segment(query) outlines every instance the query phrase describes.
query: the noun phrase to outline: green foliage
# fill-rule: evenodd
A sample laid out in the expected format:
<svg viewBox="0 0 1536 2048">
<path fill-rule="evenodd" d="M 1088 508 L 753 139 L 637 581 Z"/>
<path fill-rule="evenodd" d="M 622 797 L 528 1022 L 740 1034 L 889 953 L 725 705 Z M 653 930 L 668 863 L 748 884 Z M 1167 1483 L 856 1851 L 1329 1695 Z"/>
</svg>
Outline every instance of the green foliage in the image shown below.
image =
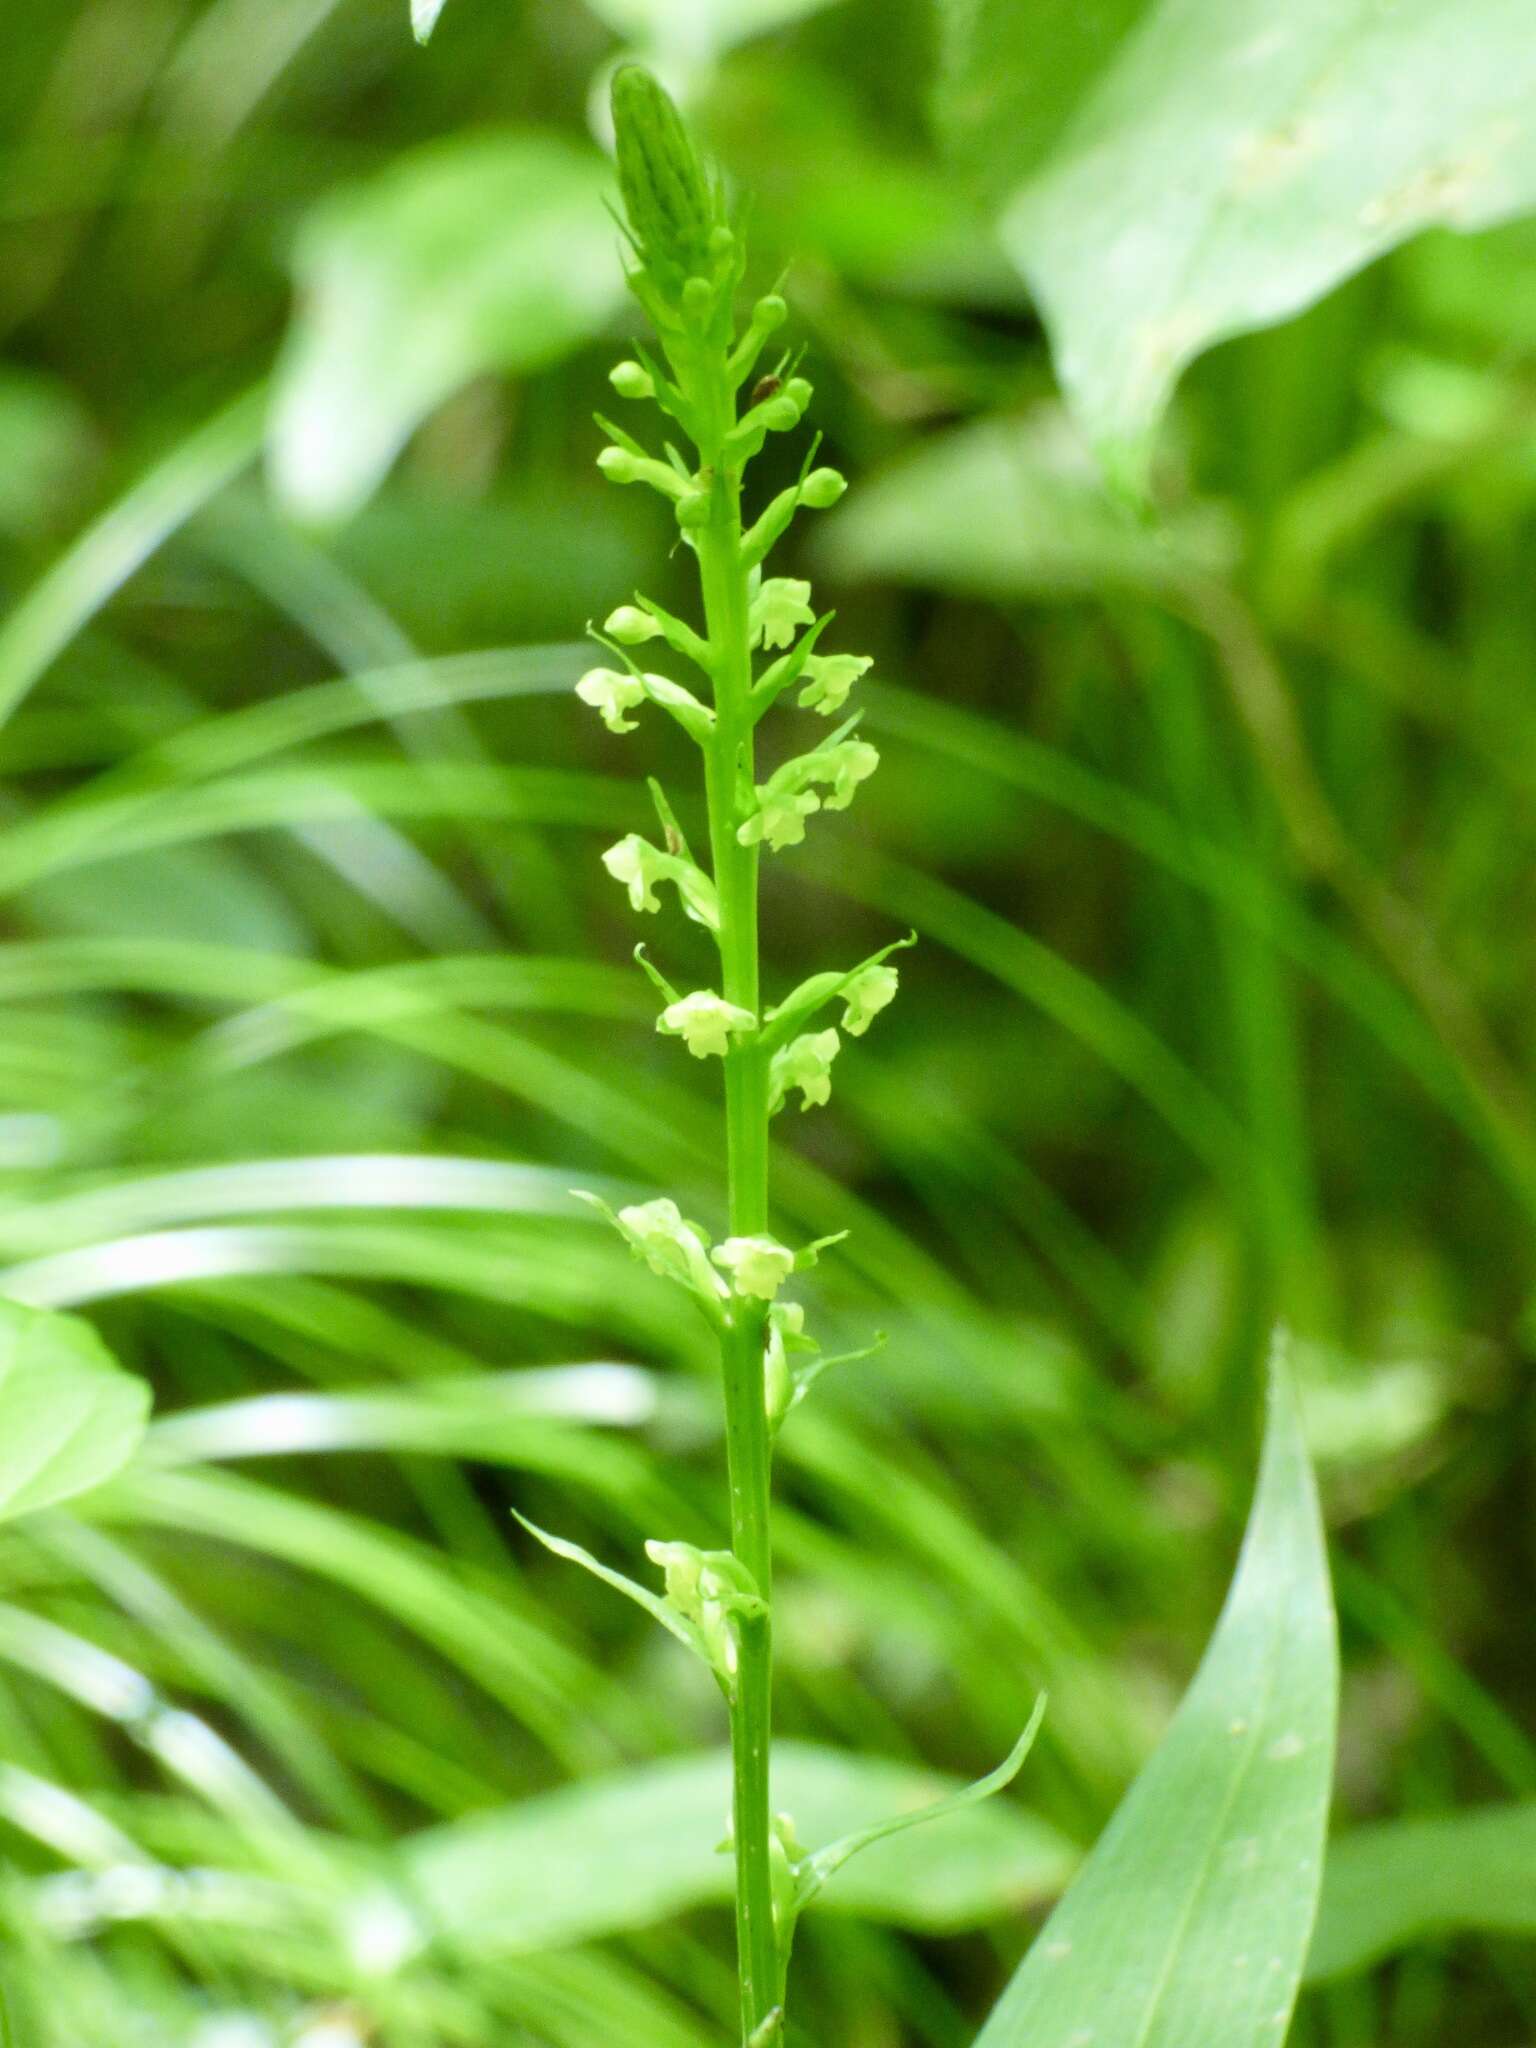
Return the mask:
<svg viewBox="0 0 1536 2048">
<path fill-rule="evenodd" d="M 432 145 L 393 166 L 387 176 L 360 190 L 342 193 L 307 222 L 294 256 L 304 309 L 278 368 L 271 423 L 273 480 L 285 503 L 305 518 L 332 519 L 354 511 L 370 495 L 405 440 L 430 410 L 471 378 L 488 370 L 529 371 L 567 353 L 603 326 L 617 298 L 612 229 L 602 206 L 609 172 L 599 156 L 556 137 L 487 135 Z"/>
<path fill-rule="evenodd" d="M 730 1799 L 730 1758 L 724 1751 L 660 1761 L 422 1835 L 410 1847 L 410 1882 L 442 1923 L 490 1953 L 559 1946 L 658 1923 L 707 1901 L 724 1902 L 731 1894 L 731 1862 L 719 1851 L 719 1828 Z M 966 1806 L 865 1849 L 818 1895 L 817 1908 L 935 1933 L 952 1933 L 1028 1907 L 1056 1892 L 1075 1862 L 1074 1846 L 1028 1812 L 996 1800 Z M 831 1842 L 964 1792 L 958 1781 L 913 1766 L 786 1742 L 775 1750 L 775 1791 L 807 1840 Z"/>
<path fill-rule="evenodd" d="M 1536 197 L 1536 150 L 1530 141 L 1536 90 L 1528 25 L 1518 0 L 1491 0 L 1450 13 L 1436 0 L 1383 9 L 1368 0 L 1298 6 L 1281 18 L 1262 0 L 1055 10 L 1044 17 L 967 2 L 960 12 L 946 118 L 969 133 L 977 112 L 990 140 L 990 178 L 1009 181 L 1001 233 L 1049 319 L 1064 388 L 1086 432 L 1115 476 L 1140 485 L 1149 467 L 1152 435 L 1182 369 L 1214 341 L 1291 317 L 1384 250 L 1430 226 L 1484 227 L 1529 209 Z M 1053 106 L 1073 109 L 1043 154 L 1036 111 L 1049 84 Z"/>
<path fill-rule="evenodd" d="M 1322 1980 L 1359 1973 L 1399 1950 L 1469 1930 L 1520 1936 L 1536 1935 L 1536 1806 L 1491 1806 L 1358 1828 L 1338 1836 L 1330 1847 L 1319 1927 L 1308 1958 L 1308 1977 Z"/>
<path fill-rule="evenodd" d="M 980 2037 L 979 2048 L 1053 2047 L 1100 2038 L 1141 2042 L 1148 2048 L 1255 2048 L 1284 2038 L 1306 1956 L 1319 1894 L 1333 1769 L 1338 1680 L 1334 1621 L 1321 1519 L 1289 1371 L 1276 1363 L 1263 1465 L 1239 1569 L 1211 1645 L 1174 1724 L 1047 1925 Z"/>
<path fill-rule="evenodd" d="M 8 1519 L 58 1504 L 102 1484 L 130 1459 L 142 1437 L 150 1392 L 142 1381 L 120 1370 L 91 1327 L 78 1318 L 36 1310 L 0 1298 L 0 1519 Z"/>
<path fill-rule="evenodd" d="M 416 1851 L 675 1770 L 720 1773 L 722 1706 L 711 1672 L 610 1591 L 525 1539 L 508 1510 L 654 1580 L 643 1545 L 657 1535 L 707 1555 L 726 1540 L 708 1325 L 567 1190 L 590 1188 L 615 1214 L 673 1189 L 680 1213 L 721 1237 L 714 1058 L 657 1013 L 702 991 L 724 997 L 707 924 L 643 925 L 672 993 L 654 1002 L 600 850 L 633 833 L 667 851 L 667 830 L 624 758 L 643 746 L 696 864 L 708 859 L 703 805 L 692 799 L 694 680 L 663 633 L 635 647 L 620 738 L 578 700 L 576 627 L 627 591 L 694 619 L 672 505 L 645 488 L 608 489 L 592 470 L 594 402 L 632 437 L 640 415 L 604 382 L 630 331 L 616 318 L 622 244 L 590 118 L 622 43 L 661 60 L 747 214 L 744 306 L 782 297 L 763 369 L 816 382 L 819 469 L 853 480 L 845 505 L 818 511 L 799 485 L 809 436 L 764 430 L 750 510 L 785 582 L 814 582 L 820 639 L 759 657 L 776 674 L 755 788 L 859 709 L 882 770 L 800 846 L 763 860 L 763 1007 L 826 993 L 768 1055 L 836 1031 L 828 1102 L 771 1124 L 777 1233 L 787 1248 L 850 1233 L 770 1308 L 779 1772 L 812 1849 L 985 1772 L 1052 1698 L 1020 1791 L 870 1848 L 838 1874 L 797 1934 L 792 2030 L 816 2041 L 969 2048 L 1054 1892 L 1167 1728 L 1229 1573 L 1265 1334 L 1282 1317 L 1296 1353 L 1335 1551 L 1346 1676 L 1330 1877 L 1291 2048 L 1519 2043 L 1536 2015 L 1522 1811 L 1535 1796 L 1529 1558 L 1535 1118 L 1528 1055 L 1535 468 L 1531 231 L 1430 229 L 1268 331 L 1210 347 L 1178 382 L 1154 472 L 1153 504 L 1132 517 L 1064 424 L 1046 337 L 995 219 L 1058 165 L 1111 72 L 1131 62 L 1152 13 L 1105 6 L 941 9 L 954 34 L 940 141 L 929 4 L 513 7 L 455 0 L 425 57 L 403 7 L 16 0 L 7 15 L 0 270 L 0 1292 L 86 1313 L 124 1367 L 154 1384 L 144 1448 L 107 1485 L 0 1525 L 0 1893 L 7 2024 L 24 2048 L 717 2048 L 736 2026 L 716 1777 L 700 1833 L 658 1822 L 650 1852 L 709 1867 L 680 1922 L 669 1914 L 559 1948 L 498 1949 L 422 1916 L 408 1889 Z M 464 309 L 518 218 L 444 174 L 464 235 L 403 205 L 369 245 L 390 311 L 327 376 L 337 423 L 368 444 L 345 525 L 290 524 L 256 473 L 288 367 L 314 332 L 288 253 L 409 169 L 463 155 L 571 163 L 573 267 L 594 284 L 583 324 L 525 358 L 539 310 L 488 349 L 461 353 Z M 1451 119 L 1457 93 L 1385 83 L 1356 121 L 1360 164 Z M 902 994 L 864 1036 L 828 991 L 901 931 Z M 1119 186 L 1082 253 L 1102 252 L 1158 179 Z M 1483 8 L 1434 78 L 1463 82 L 1491 46 Z"/>
</svg>

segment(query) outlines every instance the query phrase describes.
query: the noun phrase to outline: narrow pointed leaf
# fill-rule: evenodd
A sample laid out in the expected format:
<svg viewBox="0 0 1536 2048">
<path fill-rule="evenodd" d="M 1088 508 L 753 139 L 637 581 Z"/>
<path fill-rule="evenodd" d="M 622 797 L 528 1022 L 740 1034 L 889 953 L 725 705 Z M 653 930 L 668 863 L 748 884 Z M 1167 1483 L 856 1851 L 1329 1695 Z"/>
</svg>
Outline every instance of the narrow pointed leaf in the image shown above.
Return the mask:
<svg viewBox="0 0 1536 2048">
<path fill-rule="evenodd" d="M 563 1560 L 576 1564 L 641 1607 L 689 1649 L 709 1663 L 697 1631 L 659 1594 L 601 1562 L 581 1546 L 547 1532 L 513 1509 L 514 1518 L 551 1553 Z"/>
<path fill-rule="evenodd" d="M 980 2037 L 978 2048 L 1273 2048 L 1285 2038 L 1316 1912 L 1332 1772 L 1338 1678 L 1336 1642 L 1323 1532 L 1296 1399 L 1287 1369 L 1276 1361 L 1263 1465 L 1241 1561 L 1218 1628 L 1174 1723 L 1008 1988 Z"/>
<path fill-rule="evenodd" d="M 1023 1732 L 1007 1758 L 990 1773 L 915 1810 L 894 1814 L 846 1835 L 809 1855 L 799 1879 L 797 1905 L 807 1904 L 835 1873 L 863 1850 L 914 1827 L 922 1826 L 985 1800 L 1007 1787 L 1016 1777 L 1032 1747 L 1045 1713 L 1046 1699 L 1041 1695 Z"/>
</svg>

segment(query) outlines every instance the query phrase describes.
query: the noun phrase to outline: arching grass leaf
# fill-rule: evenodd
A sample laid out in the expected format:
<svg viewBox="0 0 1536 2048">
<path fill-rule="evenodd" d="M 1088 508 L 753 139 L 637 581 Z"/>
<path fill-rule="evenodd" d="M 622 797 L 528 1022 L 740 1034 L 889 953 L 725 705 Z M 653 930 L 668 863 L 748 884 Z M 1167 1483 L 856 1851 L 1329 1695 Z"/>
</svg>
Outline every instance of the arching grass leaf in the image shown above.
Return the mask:
<svg viewBox="0 0 1536 2048">
<path fill-rule="evenodd" d="M 981 2048 L 1270 2048 L 1284 2039 L 1307 1950 L 1321 1879 L 1336 1718 L 1337 1649 L 1322 1527 L 1295 1394 L 1284 1365 L 1276 1361 L 1263 1468 L 1239 1568 L 1216 1634 L 1174 1723 L 1008 1988 L 980 2037 Z"/>
<path fill-rule="evenodd" d="M 1536 1933 L 1536 1804 L 1522 1802 L 1353 1829 L 1330 1844 L 1318 1927 L 1306 1967 L 1309 1980 L 1338 1977 L 1367 1967 L 1428 1935 L 1468 1930 L 1529 1936 Z"/>
</svg>

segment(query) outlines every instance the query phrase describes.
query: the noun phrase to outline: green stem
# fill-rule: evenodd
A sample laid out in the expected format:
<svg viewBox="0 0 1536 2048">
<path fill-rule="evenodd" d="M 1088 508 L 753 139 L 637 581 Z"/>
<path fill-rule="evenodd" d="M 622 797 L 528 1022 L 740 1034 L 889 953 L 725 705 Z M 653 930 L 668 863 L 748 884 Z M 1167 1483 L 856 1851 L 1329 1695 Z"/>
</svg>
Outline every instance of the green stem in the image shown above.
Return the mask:
<svg viewBox="0 0 1536 2048">
<path fill-rule="evenodd" d="M 715 686 L 716 729 L 707 758 L 707 788 L 712 859 L 719 902 L 723 995 L 758 1015 L 758 850 L 736 840 L 754 787 L 748 575 L 741 562 L 740 478 L 718 460 L 736 408 L 722 371 L 712 407 L 714 474 L 710 522 L 698 533 L 698 551 Z M 771 1615 L 740 1625 L 740 1660 L 731 1712 L 737 1929 L 743 2041 L 755 2034 L 779 2002 L 780 1974 L 770 1866 Z M 764 1394 L 764 1307 L 738 1299 L 721 1341 L 733 1551 L 750 1572 L 766 1605 L 771 1603 L 770 1492 L 771 1444 Z M 725 1057 L 725 1088 L 730 1230 L 733 1235 L 763 1234 L 768 1226 L 768 1081 L 765 1055 L 750 1041 Z"/>
</svg>

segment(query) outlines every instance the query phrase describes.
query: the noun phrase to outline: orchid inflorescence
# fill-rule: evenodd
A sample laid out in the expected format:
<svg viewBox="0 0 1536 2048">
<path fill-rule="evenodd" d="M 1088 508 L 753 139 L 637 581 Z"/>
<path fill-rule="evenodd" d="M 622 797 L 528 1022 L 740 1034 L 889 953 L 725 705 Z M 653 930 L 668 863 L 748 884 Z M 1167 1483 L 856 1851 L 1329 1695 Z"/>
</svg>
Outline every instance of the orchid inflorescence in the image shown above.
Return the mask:
<svg viewBox="0 0 1536 2048">
<path fill-rule="evenodd" d="M 687 917 L 710 933 L 719 961 L 718 986 L 678 990 L 639 945 L 635 957 L 659 995 L 658 1031 L 723 1067 L 729 1222 L 719 1242 L 666 1195 L 617 1208 L 584 1194 L 649 1270 L 683 1289 L 719 1335 L 726 1417 L 731 1543 L 727 1551 L 653 1540 L 646 1553 L 664 1575 L 664 1592 L 636 1583 L 567 1541 L 533 1530 L 548 1546 L 634 1599 L 708 1665 L 730 1709 L 742 2043 L 759 2048 L 782 2039 L 785 1973 L 797 1914 L 829 1874 L 864 1843 L 923 1816 L 908 1813 L 807 1856 L 770 1799 L 772 1616 L 769 1522 L 772 1451 L 777 1432 L 826 1368 L 869 1353 L 827 1356 L 790 1289 L 838 1237 L 790 1248 L 769 1224 L 769 1120 L 798 1094 L 802 1112 L 827 1103 L 844 1036 L 861 1037 L 897 994 L 896 941 L 849 969 L 815 973 L 774 1004 L 761 991 L 757 930 L 760 861 L 802 843 L 822 813 L 846 809 L 880 761 L 849 704 L 871 661 L 821 646 L 832 615 L 815 611 L 805 579 L 764 575 L 764 561 L 800 511 L 834 506 L 846 484 L 809 446 L 798 477 L 748 523 L 742 518 L 742 475 L 769 437 L 800 426 L 813 392 L 786 351 L 764 371 L 763 356 L 788 315 L 777 291 L 758 297 L 742 329 L 735 308 L 746 270 L 743 243 L 718 180 L 707 176 L 673 104 L 646 71 L 624 65 L 613 80 L 618 169 L 632 259 L 628 281 L 660 338 L 660 358 L 639 347 L 610 373 L 620 398 L 654 404 L 693 447 L 689 457 L 668 437 L 658 453 L 599 415 L 608 440 L 597 465 L 613 483 L 651 488 L 667 502 L 701 581 L 702 631 L 638 591 L 592 633 L 607 658 L 578 679 L 576 693 L 615 735 L 632 735 L 652 707 L 674 720 L 701 752 L 709 838 L 708 868 L 696 859 L 671 804 L 653 779 L 660 842 L 631 831 L 602 857 L 638 914 L 658 914 L 668 890 Z M 757 726 L 792 691 L 799 709 L 834 724 L 759 782 L 754 761 Z M 694 671 L 688 683 L 662 671 L 679 663 Z"/>
</svg>

